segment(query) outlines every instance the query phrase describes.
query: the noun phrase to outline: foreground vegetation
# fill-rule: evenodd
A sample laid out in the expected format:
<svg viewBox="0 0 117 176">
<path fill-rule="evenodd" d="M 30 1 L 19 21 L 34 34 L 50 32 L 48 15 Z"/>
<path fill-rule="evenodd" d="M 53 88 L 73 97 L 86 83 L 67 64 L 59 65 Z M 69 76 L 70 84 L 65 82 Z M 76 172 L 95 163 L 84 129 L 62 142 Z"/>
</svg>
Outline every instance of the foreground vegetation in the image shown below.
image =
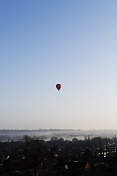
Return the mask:
<svg viewBox="0 0 117 176">
<path fill-rule="evenodd" d="M 51 176 L 116 176 L 117 170 L 117 141 L 116 137 L 112 139 L 106 138 L 97 137 L 92 139 L 88 138 L 84 140 L 79 140 L 75 138 L 71 141 L 66 140 L 62 139 L 58 139 L 54 137 L 49 141 L 40 140 L 37 138 L 31 138 L 26 135 L 22 141 L 12 142 L 0 142 L 0 175 L 3 176 L 46 176 L 50 175 Z"/>
</svg>

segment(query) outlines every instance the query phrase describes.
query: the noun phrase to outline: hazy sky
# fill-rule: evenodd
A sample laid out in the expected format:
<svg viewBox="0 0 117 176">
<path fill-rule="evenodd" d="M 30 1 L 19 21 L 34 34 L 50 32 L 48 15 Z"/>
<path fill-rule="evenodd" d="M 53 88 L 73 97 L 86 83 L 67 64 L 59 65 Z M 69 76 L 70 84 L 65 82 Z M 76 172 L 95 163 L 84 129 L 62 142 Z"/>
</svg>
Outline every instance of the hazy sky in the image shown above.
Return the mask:
<svg viewBox="0 0 117 176">
<path fill-rule="evenodd" d="M 0 129 L 28 129 L 51 128 L 63 128 L 86 129 L 117 129 L 117 0 L 0 0 Z M 61 92 L 60 90 L 59 93 L 55 87 L 57 82 L 62 84 Z"/>
</svg>

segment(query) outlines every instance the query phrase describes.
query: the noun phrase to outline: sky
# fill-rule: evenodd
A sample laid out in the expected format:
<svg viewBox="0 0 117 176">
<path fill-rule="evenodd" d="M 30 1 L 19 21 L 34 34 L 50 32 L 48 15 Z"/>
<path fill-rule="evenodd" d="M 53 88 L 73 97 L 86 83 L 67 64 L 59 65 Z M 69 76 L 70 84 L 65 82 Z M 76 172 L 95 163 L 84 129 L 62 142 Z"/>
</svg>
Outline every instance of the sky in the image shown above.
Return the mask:
<svg viewBox="0 0 117 176">
<path fill-rule="evenodd" d="M 86 130 L 93 129 L 117 129 L 117 0 L 30 0 L 0 0 L 0 129 L 56 129 L 82 129 Z M 61 83 L 62 87 L 60 91 L 57 91 L 56 86 L 57 83 Z"/>
</svg>

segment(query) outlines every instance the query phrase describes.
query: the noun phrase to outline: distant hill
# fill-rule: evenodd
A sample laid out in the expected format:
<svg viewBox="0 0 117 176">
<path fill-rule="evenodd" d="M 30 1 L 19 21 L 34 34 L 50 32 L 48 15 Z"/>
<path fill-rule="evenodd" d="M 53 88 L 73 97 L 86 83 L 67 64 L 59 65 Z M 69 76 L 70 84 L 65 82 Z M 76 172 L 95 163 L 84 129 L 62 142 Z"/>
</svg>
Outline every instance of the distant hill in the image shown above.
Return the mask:
<svg viewBox="0 0 117 176">
<path fill-rule="evenodd" d="M 31 137 L 35 137 L 34 136 L 41 138 L 39 139 L 49 140 L 53 137 L 62 138 L 69 140 L 72 140 L 74 138 L 82 139 L 82 140 L 87 137 L 91 137 L 90 138 L 99 136 L 103 137 L 107 137 L 111 138 L 115 137 L 116 134 L 117 136 L 117 130 L 110 129 L 108 130 L 83 130 L 77 129 L 79 130 L 67 129 L 47 129 L 31 130 L 8 130 L 2 129 L 4 130 L 0 130 L 0 141 L 13 140 L 22 140 L 23 138 L 23 136 L 27 135 Z"/>
</svg>

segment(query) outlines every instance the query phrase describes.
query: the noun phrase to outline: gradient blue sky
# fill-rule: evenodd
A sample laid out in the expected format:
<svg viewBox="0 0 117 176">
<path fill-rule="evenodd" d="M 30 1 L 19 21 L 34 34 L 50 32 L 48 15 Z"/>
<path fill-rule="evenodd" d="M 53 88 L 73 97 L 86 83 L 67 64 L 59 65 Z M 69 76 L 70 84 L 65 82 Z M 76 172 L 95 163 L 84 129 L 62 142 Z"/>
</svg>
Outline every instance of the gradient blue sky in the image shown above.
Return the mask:
<svg viewBox="0 0 117 176">
<path fill-rule="evenodd" d="M 30 0 L 0 0 L 0 129 L 28 129 L 51 128 L 96 129 L 117 129 L 117 0 Z M 62 89 L 58 92 L 55 87 L 56 83 L 60 82 L 62 85 Z"/>
</svg>

